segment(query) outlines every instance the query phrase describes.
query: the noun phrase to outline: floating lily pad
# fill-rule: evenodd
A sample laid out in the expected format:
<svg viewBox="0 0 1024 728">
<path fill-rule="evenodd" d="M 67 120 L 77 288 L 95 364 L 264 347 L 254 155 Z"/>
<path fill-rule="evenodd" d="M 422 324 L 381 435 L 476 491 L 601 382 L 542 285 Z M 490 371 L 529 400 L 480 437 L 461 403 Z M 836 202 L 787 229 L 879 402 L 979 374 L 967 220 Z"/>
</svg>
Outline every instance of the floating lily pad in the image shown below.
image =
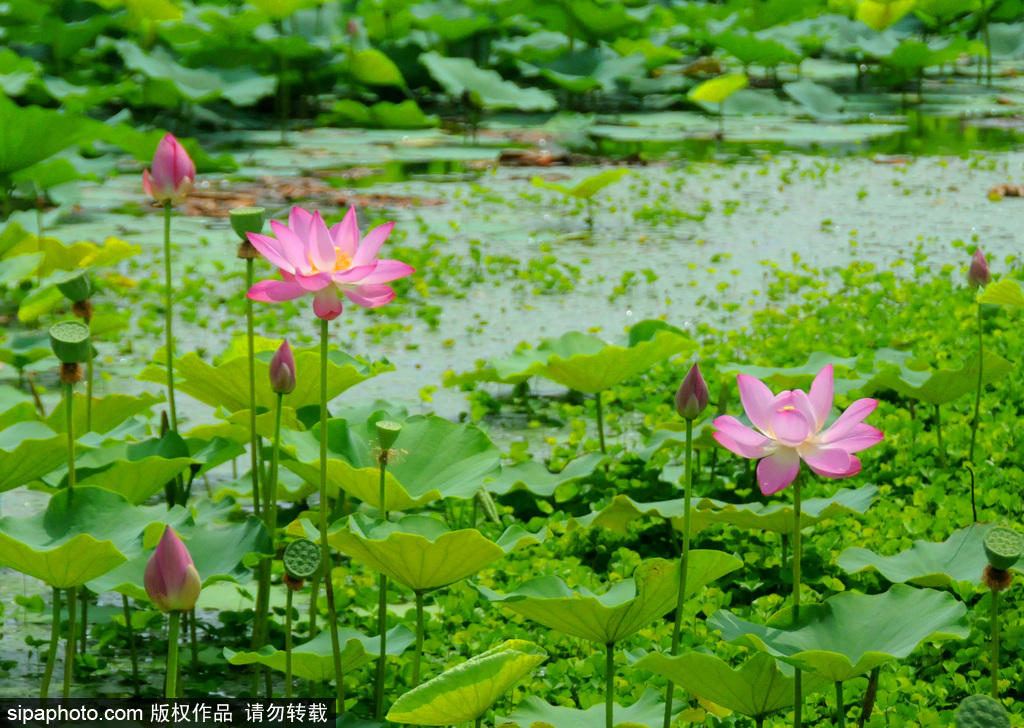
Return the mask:
<svg viewBox="0 0 1024 728">
<path fill-rule="evenodd" d="M 525 489 L 537 495 L 551 497 L 559 486 L 588 477 L 602 464 L 610 458 L 600 453 L 589 453 L 573 460 L 558 473 L 551 473 L 545 465 L 534 460 L 529 460 L 509 466 L 502 466 L 499 476 L 485 484 L 486 490 L 499 495 L 503 495 L 518 489 Z"/>
<path fill-rule="evenodd" d="M 531 579 L 512 592 L 502 595 L 482 585 L 473 585 L 481 595 L 547 627 L 604 645 L 612 644 L 630 635 L 671 610 L 676 603 L 679 589 L 679 565 L 663 559 L 650 559 L 638 566 L 632 578 L 615 583 L 603 594 L 597 595 L 581 585 L 571 589 L 560 577 L 548 576 Z M 694 550 L 689 553 L 687 596 L 693 595 L 709 583 L 742 567 L 740 560 L 724 552 L 707 550 Z"/>
<path fill-rule="evenodd" d="M 777 666 L 774 658 L 760 651 L 738 669 L 734 669 L 714 655 L 695 652 L 689 652 L 674 658 L 658 653 L 648 654 L 633 666 L 638 669 L 645 669 L 667 678 L 693 695 L 755 720 L 760 719 L 794 704 L 794 678 L 786 676 Z M 826 678 L 808 673 L 802 680 L 803 695 L 808 695 L 830 684 Z"/>
<path fill-rule="evenodd" d="M 347 528 L 328 534 L 328 543 L 339 551 L 417 592 L 426 592 L 446 586 L 471 576 L 487 565 L 519 547 L 542 542 L 546 533 L 532 534 L 516 526 L 509 527 L 496 542 L 492 542 L 475 529 L 451 530 L 437 518 L 417 515 L 406 516 L 397 522 L 381 522 L 356 514 L 347 519 Z M 315 537 L 317 530 L 308 525 L 306 529 Z"/>
<path fill-rule="evenodd" d="M 292 649 L 292 672 L 294 677 L 320 682 L 326 682 L 335 678 L 331 633 L 326 628 L 311 640 Z M 348 673 L 375 660 L 379 655 L 380 637 L 368 637 L 353 629 L 337 629 L 340 645 L 342 673 Z M 224 647 L 224 657 L 233 665 L 262 664 L 282 672 L 286 669 L 286 654 L 284 650 L 279 650 L 268 644 L 256 652 L 235 651 Z M 415 641 L 415 635 L 407 626 L 398 625 L 387 632 L 386 655 L 399 656 Z"/>
<path fill-rule="evenodd" d="M 404 510 L 421 506 L 444 497 L 471 498 L 500 468 L 500 452 L 480 429 L 472 425 L 457 425 L 444 418 L 415 416 L 401 423 L 400 456 L 390 461 L 386 470 L 385 493 L 388 510 Z M 351 424 L 342 418 L 328 421 L 328 489 L 334 494 L 340 489 L 375 507 L 379 507 L 379 472 L 376 460 L 377 437 L 376 421 L 397 419 L 384 412 L 376 412 L 367 422 Z M 317 484 L 320 476 L 320 429 L 318 424 L 310 432 L 282 432 L 282 466 Z"/>
<path fill-rule="evenodd" d="M 432 726 L 447 726 L 479 718 L 509 689 L 524 676 L 547 658 L 547 653 L 535 644 L 522 640 L 510 640 L 446 671 L 433 679 L 403 694 L 390 709 L 387 718 L 390 722 Z"/>
<path fill-rule="evenodd" d="M 496 719 L 496 727 L 503 728 L 514 726 L 522 728 L 602 728 L 606 726 L 605 703 L 597 704 L 586 710 L 550 705 L 538 697 L 527 697 L 508 717 Z M 614 711 L 615 725 L 619 728 L 644 728 L 662 725 L 665 709 L 665 700 L 657 690 L 647 689 L 636 703 L 628 707 L 617 705 Z M 687 721 L 703 721 L 703 711 L 688 710 L 674 715 L 674 720 Z"/>
<path fill-rule="evenodd" d="M 743 528 L 769 531 L 789 536 L 793 530 L 793 505 L 777 502 L 732 504 L 704 497 L 691 506 L 691 532 L 696 533 L 715 523 L 727 523 Z M 602 510 L 573 520 L 583 527 L 602 527 L 621 532 L 625 531 L 629 523 L 640 518 L 652 516 L 670 520 L 676 530 L 682 530 L 685 511 L 683 499 L 644 503 L 635 501 L 624 495 L 618 495 Z M 805 499 L 801 505 L 801 529 L 807 528 L 827 519 L 844 514 L 866 512 L 877 496 L 878 488 L 871 484 L 857 489 L 840 489 L 831 497 Z M 674 478 L 669 478 L 669 482 L 678 482 Z"/>
<path fill-rule="evenodd" d="M 34 481 L 66 463 L 68 455 L 67 437 L 54 432 L 42 423 L 32 421 L 15 423 L 0 432 L 0 492 L 10 490 Z"/>
<path fill-rule="evenodd" d="M 762 651 L 794 666 L 836 682 L 853 679 L 890 660 L 906 658 L 924 640 L 966 639 L 970 631 L 966 615 L 966 606 L 949 593 L 900 585 L 895 585 L 883 594 L 867 595 L 846 592 L 833 596 L 821 604 L 801 605 L 799 622 L 792 627 L 791 607 L 775 615 L 767 626 L 744 621 L 724 610 L 717 611 L 708 621 L 709 629 L 718 629 L 726 641 Z"/>
<path fill-rule="evenodd" d="M 837 559 L 837 564 L 848 573 L 856 573 L 867 570 L 876 570 L 889 581 L 895 583 L 911 583 L 919 586 L 941 588 L 951 584 L 965 581 L 980 584 L 984 568 L 988 564 L 983 545 L 985 535 L 995 524 L 974 524 L 956 531 L 945 541 L 938 543 L 921 540 L 915 541 L 911 548 L 891 556 L 882 556 L 862 547 L 851 547 L 844 550 Z M 1024 571 L 1024 563 L 1019 559 L 1015 569 Z"/>
</svg>

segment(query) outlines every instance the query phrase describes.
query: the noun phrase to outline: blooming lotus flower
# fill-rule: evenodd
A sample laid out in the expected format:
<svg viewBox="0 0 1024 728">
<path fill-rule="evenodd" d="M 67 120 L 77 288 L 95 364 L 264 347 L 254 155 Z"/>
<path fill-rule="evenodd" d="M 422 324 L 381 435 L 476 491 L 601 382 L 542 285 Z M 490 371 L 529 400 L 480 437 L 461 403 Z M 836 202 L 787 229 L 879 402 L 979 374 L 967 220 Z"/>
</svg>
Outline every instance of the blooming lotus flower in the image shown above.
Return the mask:
<svg viewBox="0 0 1024 728">
<path fill-rule="evenodd" d="M 697 363 L 694 363 L 684 378 L 675 396 L 675 402 L 678 414 L 685 419 L 694 420 L 702 413 L 707 406 L 709 399 L 709 392 L 706 384 L 701 374 Z"/>
<path fill-rule="evenodd" d="M 195 165 L 184 148 L 171 133 L 167 133 L 157 146 L 152 166 L 152 175 L 148 169 L 143 172 L 143 186 L 146 193 L 158 202 L 177 204 L 191 191 L 196 174 Z"/>
<path fill-rule="evenodd" d="M 377 253 L 393 228 L 394 222 L 376 227 L 361 238 L 354 208 L 350 208 L 342 221 L 328 229 L 318 212 L 310 213 L 298 207 L 292 207 L 287 226 L 275 221 L 270 222 L 275 237 L 248 232 L 248 239 L 257 250 L 280 270 L 283 281 L 270 280 L 258 282 L 247 292 L 250 299 L 265 302 L 275 302 L 292 300 L 308 293 L 315 293 L 313 306 L 314 312 L 320 319 L 332 320 L 343 312 L 341 293 L 358 306 L 373 308 L 384 305 L 395 298 L 394 289 L 384 284 L 414 273 L 412 266 L 394 260 L 378 259 Z"/>
<path fill-rule="evenodd" d="M 284 341 L 272 357 L 269 368 L 269 372 L 272 390 L 276 393 L 283 394 L 290 394 L 296 388 L 295 362 L 292 350 L 288 342 Z"/>
<path fill-rule="evenodd" d="M 975 288 L 988 285 L 991 280 L 991 274 L 985 257 L 980 248 L 974 252 L 967 276 L 968 284 Z"/>
<path fill-rule="evenodd" d="M 764 383 L 749 375 L 738 374 L 738 385 L 742 404 L 746 414 L 756 429 L 745 426 L 732 416 L 720 416 L 712 423 L 719 431 L 713 434 L 719 444 L 740 456 L 752 459 L 761 459 L 757 469 L 758 482 L 763 494 L 771 496 L 791 484 L 798 474 L 801 459 L 814 473 L 827 478 L 845 478 L 860 473 L 861 463 L 854 454 L 883 440 L 883 434 L 875 428 L 862 422 L 877 406 L 877 400 L 866 398 L 857 400 L 827 429 L 822 432 L 833 404 L 833 366 L 828 364 L 815 378 L 808 394 L 800 390 L 786 391 L 774 396 Z"/>
<path fill-rule="evenodd" d="M 157 547 L 147 563 L 144 578 L 144 583 L 147 594 L 156 607 L 163 612 L 193 610 L 201 589 L 201 581 L 187 548 L 172 528 L 167 526 Z"/>
</svg>

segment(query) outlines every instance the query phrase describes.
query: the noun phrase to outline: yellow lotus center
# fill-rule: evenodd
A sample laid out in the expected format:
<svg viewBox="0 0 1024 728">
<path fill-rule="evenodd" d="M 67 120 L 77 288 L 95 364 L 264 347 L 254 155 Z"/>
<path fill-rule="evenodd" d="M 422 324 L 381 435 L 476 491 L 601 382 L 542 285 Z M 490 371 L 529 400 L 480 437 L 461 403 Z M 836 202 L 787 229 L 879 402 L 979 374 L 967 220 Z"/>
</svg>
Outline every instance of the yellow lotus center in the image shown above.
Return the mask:
<svg viewBox="0 0 1024 728">
<path fill-rule="evenodd" d="M 332 272 L 337 272 L 346 270 L 352 267 L 352 260 L 348 254 L 343 253 L 339 247 L 335 247 L 335 255 L 336 257 L 334 267 Z M 317 267 L 310 253 L 309 260 L 313 273 L 322 272 Z"/>
<path fill-rule="evenodd" d="M 796 410 L 795 406 L 791 405 L 786 406 L 782 407 L 780 411 L 787 411 Z"/>
</svg>

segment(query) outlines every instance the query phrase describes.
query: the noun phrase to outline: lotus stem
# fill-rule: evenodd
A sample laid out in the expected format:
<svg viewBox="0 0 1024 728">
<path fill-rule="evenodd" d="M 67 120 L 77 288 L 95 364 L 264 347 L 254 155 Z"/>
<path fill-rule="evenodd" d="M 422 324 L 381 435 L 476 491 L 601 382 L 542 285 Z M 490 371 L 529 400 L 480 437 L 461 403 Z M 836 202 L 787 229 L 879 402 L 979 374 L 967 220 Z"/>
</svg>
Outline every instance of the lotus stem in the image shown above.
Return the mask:
<svg viewBox="0 0 1024 728">
<path fill-rule="evenodd" d="M 974 418 L 972 424 L 972 431 L 968 459 L 973 465 L 977 431 L 980 423 L 980 402 L 982 393 L 983 379 L 983 332 L 982 305 L 978 302 L 977 307 L 979 356 L 977 385 Z"/>
<path fill-rule="evenodd" d="M 675 613 L 671 649 L 671 656 L 678 654 L 687 582 L 689 549 L 690 545 L 692 482 L 692 435 L 693 423 L 692 419 L 686 418 L 684 493 L 684 530 L 679 561 L 679 588 Z M 673 681 L 669 680 L 667 691 L 664 719 L 664 728 L 669 728 L 672 721 L 674 689 L 675 685 Z"/>
<path fill-rule="evenodd" d="M 48 647 L 46 664 L 40 690 L 40 699 L 44 701 L 48 698 L 49 687 L 54 669 L 60 634 L 61 614 L 61 593 L 57 587 L 52 587 L 52 614 L 50 642 Z"/>
<path fill-rule="evenodd" d="M 260 516 L 259 485 L 259 439 L 256 430 L 256 389 L 255 378 L 254 319 L 253 301 L 246 296 L 246 306 L 249 388 L 249 412 L 251 459 L 251 476 L 252 494 L 255 514 Z M 254 259 L 248 258 L 246 262 L 246 291 L 250 290 L 254 284 Z"/>
<path fill-rule="evenodd" d="M 63 691 L 63 697 L 66 702 L 70 697 L 71 681 L 75 656 L 76 634 L 76 587 L 67 588 L 66 601 L 68 606 L 69 618 L 68 632 L 65 642 L 65 657 Z"/>
<path fill-rule="evenodd" d="M 991 589 L 991 679 L 992 683 L 991 688 L 991 696 L 998 701 L 999 697 L 998 675 L 999 671 L 1000 634 L 999 633 L 999 591 L 996 589 Z"/>
<path fill-rule="evenodd" d="M 794 488 L 794 520 L 792 557 L 793 593 L 793 621 L 794 627 L 799 619 L 800 597 L 801 563 L 802 546 L 801 541 L 801 479 L 798 475 L 793 484 Z M 802 682 L 802 671 L 796 667 L 794 674 L 794 728 L 801 728 L 802 722 L 803 699 Z"/>
<path fill-rule="evenodd" d="M 482 728 L 483 720 L 483 716 L 478 716 L 475 721 L 475 728 Z"/>
<path fill-rule="evenodd" d="M 197 639 L 197 620 L 195 611 L 194 609 L 189 612 L 187 617 L 189 627 L 190 643 L 192 663 L 192 669 L 194 673 L 198 672 L 199 666 Z"/>
<path fill-rule="evenodd" d="M 311 580 L 311 591 L 309 609 L 309 638 L 311 639 L 316 636 L 317 632 L 316 625 L 318 613 L 317 605 L 320 583 L 320 573 L 314 574 Z"/>
<path fill-rule="evenodd" d="M 290 111 L 289 107 L 290 101 L 289 88 L 287 78 L 287 59 L 283 50 L 279 56 L 279 78 L 281 138 L 281 145 L 287 145 L 287 134 Z"/>
<path fill-rule="evenodd" d="M 94 370 L 94 365 L 92 345 L 90 340 L 86 369 L 86 431 L 90 433 L 92 426 L 92 421 L 91 417 L 92 409 L 93 380 Z"/>
<path fill-rule="evenodd" d="M 293 691 L 292 670 L 292 615 L 293 589 L 287 587 L 286 592 L 286 613 L 285 617 L 286 621 L 285 638 L 286 666 L 285 697 L 291 700 Z"/>
<path fill-rule="evenodd" d="M 836 716 L 835 723 L 838 728 L 845 728 L 845 720 L 846 716 L 845 711 L 845 707 L 843 693 L 843 681 L 835 681 L 836 699 Z"/>
<path fill-rule="evenodd" d="M 134 630 L 132 623 L 128 596 L 122 593 L 122 604 L 124 613 L 128 643 L 131 657 L 133 686 L 134 695 L 138 697 L 140 688 L 139 687 L 138 661 Z"/>
<path fill-rule="evenodd" d="M 166 690 L 165 697 L 170 699 L 177 698 L 178 651 L 179 629 L 180 611 L 170 611 L 170 619 L 168 641 L 168 653 L 166 671 Z"/>
<path fill-rule="evenodd" d="M 607 454 L 605 440 L 602 401 L 602 394 L 599 390 L 595 396 L 596 406 L 596 413 L 599 437 L 600 447 L 602 454 Z"/>
<path fill-rule="evenodd" d="M 606 728 L 613 728 L 614 724 L 614 643 L 607 643 L 606 649 Z"/>
<path fill-rule="evenodd" d="M 171 430 L 177 431 L 173 366 L 174 356 L 172 327 L 173 315 L 173 300 L 171 266 L 170 231 L 171 227 L 172 207 L 169 201 L 164 203 L 164 263 L 166 292 L 165 297 L 165 320 L 168 396 Z"/>
<path fill-rule="evenodd" d="M 867 720 L 870 719 L 876 697 L 881 667 L 877 666 L 871 670 L 868 680 L 868 684 L 864 696 L 861 714 L 859 721 L 859 726 L 863 728 Z"/>
<path fill-rule="evenodd" d="M 88 626 L 88 591 L 84 586 L 78 595 L 81 606 L 81 611 L 82 617 L 81 621 L 80 638 L 81 642 L 79 650 L 80 654 L 86 654 Z"/>
<path fill-rule="evenodd" d="M 379 655 L 376 666 L 374 695 L 375 705 L 375 717 L 378 723 L 383 720 L 384 688 L 386 661 L 387 629 L 387 577 L 382 573 L 379 578 L 378 624 L 379 640 Z M 387 521 L 387 511 L 385 481 L 386 482 L 387 449 L 385 448 L 378 459 L 379 475 L 379 507 L 382 520 Z M 418 626 L 418 642 L 419 640 L 419 624 Z"/>
<path fill-rule="evenodd" d="M 413 663 L 412 674 L 412 687 L 417 687 L 420 683 L 420 672 L 424 638 L 424 596 L 422 591 L 415 591 L 416 609 L 416 644 Z"/>
<path fill-rule="evenodd" d="M 941 405 L 935 404 L 935 415 L 937 442 L 937 451 L 938 461 L 940 466 L 945 466 L 946 460 L 946 454 L 942 439 Z"/>
<path fill-rule="evenodd" d="M 20 373 L 28 383 L 29 389 L 41 418 L 45 418 L 46 416 L 45 409 L 36 387 L 31 373 L 26 373 L 22 371 Z"/>
<path fill-rule="evenodd" d="M 76 478 L 74 454 L 74 445 L 75 441 L 74 432 L 73 405 L 73 384 L 69 382 L 65 384 L 65 399 L 66 419 L 68 450 L 68 476 L 67 487 L 72 490 L 76 483 Z"/>
<path fill-rule="evenodd" d="M 331 634 L 333 660 L 335 668 L 337 703 L 337 713 L 344 713 L 344 695 L 343 676 L 341 668 L 341 655 L 338 634 L 329 544 L 327 538 L 328 503 L 326 486 L 327 482 L 327 448 L 328 426 L 327 397 L 327 374 L 329 323 L 327 319 L 321 319 L 320 382 L 320 482 L 319 486 L 320 506 L 320 535 L 325 589 L 328 609 L 328 628 Z"/>
</svg>

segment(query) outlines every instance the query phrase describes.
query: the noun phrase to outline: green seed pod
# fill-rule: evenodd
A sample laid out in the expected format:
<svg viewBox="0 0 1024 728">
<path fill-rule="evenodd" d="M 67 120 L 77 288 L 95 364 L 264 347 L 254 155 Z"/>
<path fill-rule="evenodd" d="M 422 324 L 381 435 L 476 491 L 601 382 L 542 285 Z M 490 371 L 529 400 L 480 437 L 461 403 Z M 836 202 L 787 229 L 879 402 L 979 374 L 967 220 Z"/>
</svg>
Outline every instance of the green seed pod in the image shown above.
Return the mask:
<svg viewBox="0 0 1024 728">
<path fill-rule="evenodd" d="M 998 700 L 983 694 L 969 696 L 962 701 L 956 710 L 955 719 L 956 728 L 1010 728 L 1010 721 L 1007 712 Z"/>
<path fill-rule="evenodd" d="M 283 556 L 283 563 L 286 573 L 294 579 L 306 579 L 312 576 L 319 568 L 321 557 L 320 547 L 311 540 L 302 538 L 292 542 L 286 547 Z"/>
<path fill-rule="evenodd" d="M 90 330 L 88 325 L 80 321 L 74 320 L 66 320 L 53 325 L 49 331 L 51 346 L 58 359 L 64 364 L 73 364 L 88 360 L 90 347 Z"/>
<path fill-rule="evenodd" d="M 400 423 L 389 421 L 380 421 L 376 423 L 376 429 L 380 446 L 382 449 L 387 450 L 391 448 L 399 436 L 402 426 Z"/>
<path fill-rule="evenodd" d="M 1024 551 L 1024 537 L 1009 528 L 1001 527 L 992 528 L 985 536 L 983 542 L 987 560 L 994 570 L 1008 570 L 1014 566 Z"/>
<path fill-rule="evenodd" d="M 232 227 L 242 241 L 247 241 L 247 233 L 261 233 L 263 229 L 265 218 L 265 208 L 261 207 L 241 207 L 230 210 L 230 218 Z"/>
<path fill-rule="evenodd" d="M 64 296 L 74 303 L 79 303 L 88 300 L 92 294 L 92 286 L 90 277 L 88 271 L 83 270 L 77 275 L 56 283 L 58 288 Z"/>
</svg>

